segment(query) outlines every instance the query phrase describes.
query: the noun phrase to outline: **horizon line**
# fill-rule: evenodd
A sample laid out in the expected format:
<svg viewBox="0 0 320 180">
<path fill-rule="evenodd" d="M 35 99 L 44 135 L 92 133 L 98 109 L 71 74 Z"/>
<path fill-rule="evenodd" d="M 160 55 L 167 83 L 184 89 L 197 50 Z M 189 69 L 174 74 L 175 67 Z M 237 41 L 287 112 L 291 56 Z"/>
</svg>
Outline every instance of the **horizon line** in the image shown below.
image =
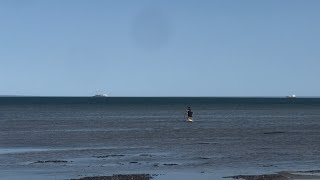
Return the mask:
<svg viewBox="0 0 320 180">
<path fill-rule="evenodd" d="M 288 96 L 117 96 L 99 97 L 102 98 L 287 98 L 290 96 L 286 95 Z M 93 96 L 73 96 L 63 95 L 59 96 L 55 95 L 38 95 L 40 96 L 34 95 L 0 95 L 0 97 L 75 97 L 73 98 L 80 97 L 78 98 L 84 97 L 82 98 L 89 97 L 95 97 Z M 320 98 L 320 96 L 298 96 L 295 98 Z"/>
</svg>

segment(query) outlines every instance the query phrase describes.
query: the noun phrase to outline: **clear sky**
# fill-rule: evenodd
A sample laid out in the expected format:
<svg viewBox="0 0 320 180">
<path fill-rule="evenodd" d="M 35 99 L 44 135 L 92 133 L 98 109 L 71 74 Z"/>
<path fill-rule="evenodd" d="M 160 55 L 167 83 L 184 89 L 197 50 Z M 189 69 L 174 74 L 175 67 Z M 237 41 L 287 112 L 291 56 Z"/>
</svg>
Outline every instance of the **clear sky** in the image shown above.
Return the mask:
<svg viewBox="0 0 320 180">
<path fill-rule="evenodd" d="M 160 0 L 156 1 L 146 0 L 36 0 L 0 0 L 0 94 L 9 95 L 90 96 L 99 93 L 108 93 L 112 96 L 285 96 L 293 93 L 299 96 L 320 96 L 320 0 L 217 0 Z"/>
</svg>

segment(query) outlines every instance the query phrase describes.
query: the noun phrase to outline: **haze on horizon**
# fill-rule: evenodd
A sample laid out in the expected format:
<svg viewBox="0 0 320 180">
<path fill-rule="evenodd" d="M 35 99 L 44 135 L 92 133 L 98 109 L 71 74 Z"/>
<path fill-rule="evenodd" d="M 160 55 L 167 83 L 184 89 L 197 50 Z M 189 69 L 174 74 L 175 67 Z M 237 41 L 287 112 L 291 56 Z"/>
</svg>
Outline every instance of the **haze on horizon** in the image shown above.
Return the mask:
<svg viewBox="0 0 320 180">
<path fill-rule="evenodd" d="M 149 1 L 145 0 L 132 1 L 126 0 L 113 1 L 59 0 L 2 0 L 0 4 L 0 95 L 63 96 L 89 96 L 101 93 L 107 93 L 112 96 L 284 96 L 294 94 L 298 96 L 320 96 L 320 86 L 318 82 L 320 62 L 319 44 L 320 40 L 320 1 L 314 0 L 303 1 L 297 0 L 272 0 L 264 1 L 246 0 L 240 1 L 222 0 L 218 1 L 208 0 Z"/>
</svg>

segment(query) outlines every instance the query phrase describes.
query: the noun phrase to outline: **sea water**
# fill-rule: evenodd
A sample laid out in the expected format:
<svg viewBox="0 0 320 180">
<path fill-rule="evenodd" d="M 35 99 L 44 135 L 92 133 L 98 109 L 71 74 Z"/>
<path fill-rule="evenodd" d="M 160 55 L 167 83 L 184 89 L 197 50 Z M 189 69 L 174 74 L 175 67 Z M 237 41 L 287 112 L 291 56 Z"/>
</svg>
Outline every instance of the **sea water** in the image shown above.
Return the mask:
<svg viewBox="0 0 320 180">
<path fill-rule="evenodd" d="M 140 173 L 163 174 L 180 174 L 191 173 L 197 176 L 206 176 L 211 173 L 220 177 L 241 174 L 268 173 L 285 170 L 309 170 L 320 169 L 320 99 L 316 98 L 208 98 L 204 97 L 194 98 L 169 98 L 110 97 L 106 98 L 82 97 L 0 97 L 0 175 L 1 179 L 55 179 L 78 178 L 83 176 Z M 194 123 L 185 122 L 185 111 L 188 106 L 192 107 Z"/>
</svg>

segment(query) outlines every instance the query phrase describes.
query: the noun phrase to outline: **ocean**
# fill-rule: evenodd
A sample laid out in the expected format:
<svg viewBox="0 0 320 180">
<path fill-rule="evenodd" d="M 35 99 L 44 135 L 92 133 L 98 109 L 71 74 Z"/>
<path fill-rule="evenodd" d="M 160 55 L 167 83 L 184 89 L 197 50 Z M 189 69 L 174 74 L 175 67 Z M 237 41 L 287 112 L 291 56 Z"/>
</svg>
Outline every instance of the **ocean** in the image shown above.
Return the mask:
<svg viewBox="0 0 320 180">
<path fill-rule="evenodd" d="M 157 174 L 201 174 L 205 177 L 211 174 L 210 178 L 221 179 L 225 176 L 244 174 L 272 173 L 281 171 L 316 170 L 320 169 L 320 98 L 230 98 L 198 97 L 111 97 L 105 98 L 83 97 L 0 97 L 0 179 L 16 180 L 21 179 L 41 179 L 56 180 L 97 175 L 128 174 L 140 173 Z M 185 111 L 188 106 L 192 107 L 194 123 L 185 122 Z"/>
</svg>

